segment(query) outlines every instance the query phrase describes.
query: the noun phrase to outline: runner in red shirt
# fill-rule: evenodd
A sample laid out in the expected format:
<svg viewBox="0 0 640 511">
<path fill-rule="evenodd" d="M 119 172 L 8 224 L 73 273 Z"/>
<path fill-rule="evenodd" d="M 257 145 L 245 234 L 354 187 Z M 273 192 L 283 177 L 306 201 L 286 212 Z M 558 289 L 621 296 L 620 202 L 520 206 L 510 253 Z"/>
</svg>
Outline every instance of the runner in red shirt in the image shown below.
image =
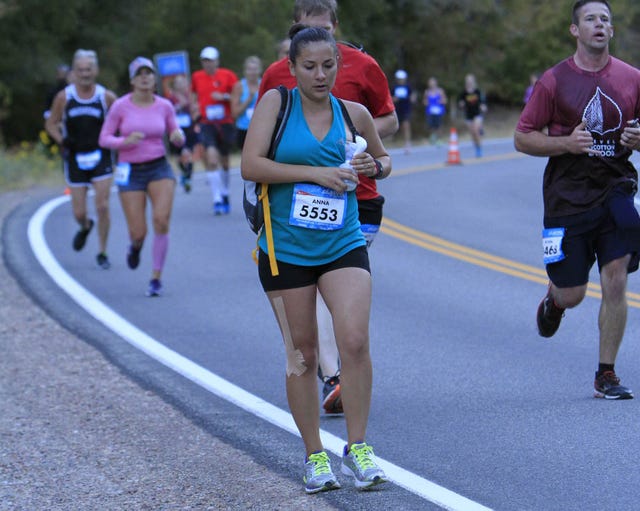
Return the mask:
<svg viewBox="0 0 640 511">
<path fill-rule="evenodd" d="M 219 51 L 213 47 L 205 47 L 201 52 L 200 57 L 203 69 L 197 71 L 192 74 L 192 90 L 198 101 L 200 118 L 199 122 L 201 143 L 205 146 L 205 166 L 213 197 L 213 210 L 215 215 L 228 214 L 230 210 L 229 195 L 229 155 L 234 143 L 234 121 L 231 115 L 230 99 L 233 88 L 238 79 L 235 73 L 228 69 L 219 67 Z M 217 169 L 221 163 L 222 170 Z"/>
<path fill-rule="evenodd" d="M 361 50 L 345 43 L 338 43 L 340 65 L 334 87 L 331 91 L 336 97 L 357 102 L 363 104 L 371 113 L 381 138 L 394 134 L 398 128 L 398 121 L 386 76 L 375 60 Z M 327 413 L 342 413 L 340 381 L 340 361 L 333 331 L 331 315 L 319 294 L 317 312 L 319 333 L 320 359 L 319 377 L 323 380 L 323 407 Z M 361 227 L 369 247 L 380 228 L 384 198 L 378 193 L 375 178 L 366 177 L 360 174 L 356 194 L 358 202 Z M 321 27 L 334 34 L 338 24 L 337 15 L 337 5 L 335 0 L 296 0 L 294 7 L 294 22 L 316 27 Z M 291 88 L 296 87 L 296 82 L 289 69 L 288 56 L 268 66 L 262 78 L 259 93 L 259 98 L 268 90 L 281 85 Z"/>
</svg>

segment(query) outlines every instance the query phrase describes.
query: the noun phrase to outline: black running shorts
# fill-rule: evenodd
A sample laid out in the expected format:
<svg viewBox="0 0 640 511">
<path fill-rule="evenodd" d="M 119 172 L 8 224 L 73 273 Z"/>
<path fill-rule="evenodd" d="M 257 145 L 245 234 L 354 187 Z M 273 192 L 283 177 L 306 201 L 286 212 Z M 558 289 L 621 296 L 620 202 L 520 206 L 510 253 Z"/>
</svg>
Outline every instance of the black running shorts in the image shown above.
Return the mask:
<svg viewBox="0 0 640 511">
<path fill-rule="evenodd" d="M 271 273 L 268 255 L 260 250 L 259 254 L 259 275 L 261 283 L 265 292 L 279 290 L 299 288 L 317 284 L 320 277 L 324 274 L 337 269 L 352 267 L 361 268 L 370 273 L 369 259 L 367 250 L 365 246 L 360 246 L 350 251 L 343 256 L 329 263 L 316 266 L 304 266 L 289 264 L 284 262 L 278 261 L 279 276 L 274 277 Z"/>
</svg>

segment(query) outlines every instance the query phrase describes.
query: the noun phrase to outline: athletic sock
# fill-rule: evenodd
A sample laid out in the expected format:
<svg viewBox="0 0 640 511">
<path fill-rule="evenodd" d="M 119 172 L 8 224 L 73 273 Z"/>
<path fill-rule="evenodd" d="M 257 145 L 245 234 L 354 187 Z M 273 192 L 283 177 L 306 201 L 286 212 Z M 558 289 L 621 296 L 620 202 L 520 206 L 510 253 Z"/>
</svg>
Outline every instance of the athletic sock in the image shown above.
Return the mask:
<svg viewBox="0 0 640 511">
<path fill-rule="evenodd" d="M 227 197 L 229 196 L 230 174 L 229 170 L 222 170 L 221 173 L 221 192 L 222 196 Z"/>
<path fill-rule="evenodd" d="M 608 371 L 614 372 L 614 364 L 605 364 L 599 363 L 598 371 L 597 372 L 597 376 L 599 376 Z"/>
<path fill-rule="evenodd" d="M 222 203 L 222 196 L 221 192 L 222 184 L 222 170 L 213 170 L 215 171 L 208 170 L 206 173 L 210 186 L 214 203 Z"/>
</svg>

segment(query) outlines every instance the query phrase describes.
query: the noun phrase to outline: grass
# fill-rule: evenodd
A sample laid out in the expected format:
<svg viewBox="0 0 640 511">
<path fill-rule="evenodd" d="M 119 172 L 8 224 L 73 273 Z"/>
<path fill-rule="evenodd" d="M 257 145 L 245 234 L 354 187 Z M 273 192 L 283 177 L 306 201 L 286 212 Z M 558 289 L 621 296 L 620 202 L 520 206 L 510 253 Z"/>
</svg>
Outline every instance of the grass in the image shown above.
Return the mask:
<svg viewBox="0 0 640 511">
<path fill-rule="evenodd" d="M 0 191 L 26 189 L 35 186 L 65 186 L 60 157 L 57 151 L 57 146 L 49 144 L 49 139 L 43 131 L 38 142 L 24 142 L 14 148 L 6 149 L 0 149 Z M 487 138 L 511 138 L 520 113 L 520 109 L 493 107 L 485 117 L 485 132 Z M 450 126 L 455 126 L 460 134 L 461 139 L 468 139 L 467 129 L 461 118 L 449 119 L 443 128 L 444 142 L 446 142 Z M 426 142 L 426 134 L 421 120 L 413 119 L 413 144 L 418 145 Z M 385 139 L 384 143 L 389 148 L 402 146 L 401 136 L 397 134 L 390 139 Z M 239 166 L 240 156 L 236 150 L 231 156 L 231 162 L 233 166 Z M 415 115 L 419 112 L 416 108 Z"/>
<path fill-rule="evenodd" d="M 506 138 L 512 137 L 521 112 L 519 108 L 496 105 L 489 105 L 489 110 L 484 118 L 485 139 Z M 441 130 L 442 143 L 446 143 L 449 137 L 449 131 L 451 127 L 455 127 L 461 140 L 468 141 L 470 137 L 467 127 L 461 115 L 447 116 Z M 415 108 L 412 115 L 412 141 L 414 145 L 428 144 L 427 132 L 424 117 L 421 109 Z M 393 137 L 384 139 L 384 143 L 387 148 L 396 148 L 404 146 L 400 133 L 396 133 Z"/>
<path fill-rule="evenodd" d="M 53 151 L 46 144 L 46 140 L 42 139 L 38 143 L 23 142 L 19 146 L 8 149 L 0 149 L 0 191 L 24 189 L 36 186 L 45 186 L 64 185 L 60 158 L 56 151 L 57 147 L 53 146 Z"/>
</svg>

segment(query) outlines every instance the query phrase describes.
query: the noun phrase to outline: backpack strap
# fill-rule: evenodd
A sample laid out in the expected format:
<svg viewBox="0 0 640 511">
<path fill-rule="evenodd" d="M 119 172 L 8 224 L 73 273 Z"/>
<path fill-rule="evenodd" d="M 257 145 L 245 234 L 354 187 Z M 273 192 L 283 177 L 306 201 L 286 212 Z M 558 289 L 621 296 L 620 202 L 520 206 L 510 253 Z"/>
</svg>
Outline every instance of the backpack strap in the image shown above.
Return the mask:
<svg viewBox="0 0 640 511">
<path fill-rule="evenodd" d="M 353 141 L 355 142 L 355 138 L 359 134 L 352 121 L 352 120 L 344 103 L 340 98 L 336 98 L 339 103 L 345 120 L 352 134 Z"/>
<path fill-rule="evenodd" d="M 287 88 L 282 85 L 278 85 L 278 91 L 280 92 L 281 100 L 280 108 L 276 120 L 267 157 L 273 160 L 275 157 L 275 153 L 283 134 L 285 126 L 291 111 L 292 106 L 291 97 L 291 93 Z"/>
<path fill-rule="evenodd" d="M 276 150 L 282 137 L 292 107 L 291 92 L 281 84 L 278 88 L 281 96 L 281 103 L 273 133 L 268 154 L 269 159 L 274 159 Z M 268 184 L 262 184 L 258 199 L 263 203 L 264 226 L 270 265 L 272 276 L 278 276 L 279 274 L 275 253 L 274 243 L 270 212 L 270 207 L 268 193 Z"/>
</svg>

